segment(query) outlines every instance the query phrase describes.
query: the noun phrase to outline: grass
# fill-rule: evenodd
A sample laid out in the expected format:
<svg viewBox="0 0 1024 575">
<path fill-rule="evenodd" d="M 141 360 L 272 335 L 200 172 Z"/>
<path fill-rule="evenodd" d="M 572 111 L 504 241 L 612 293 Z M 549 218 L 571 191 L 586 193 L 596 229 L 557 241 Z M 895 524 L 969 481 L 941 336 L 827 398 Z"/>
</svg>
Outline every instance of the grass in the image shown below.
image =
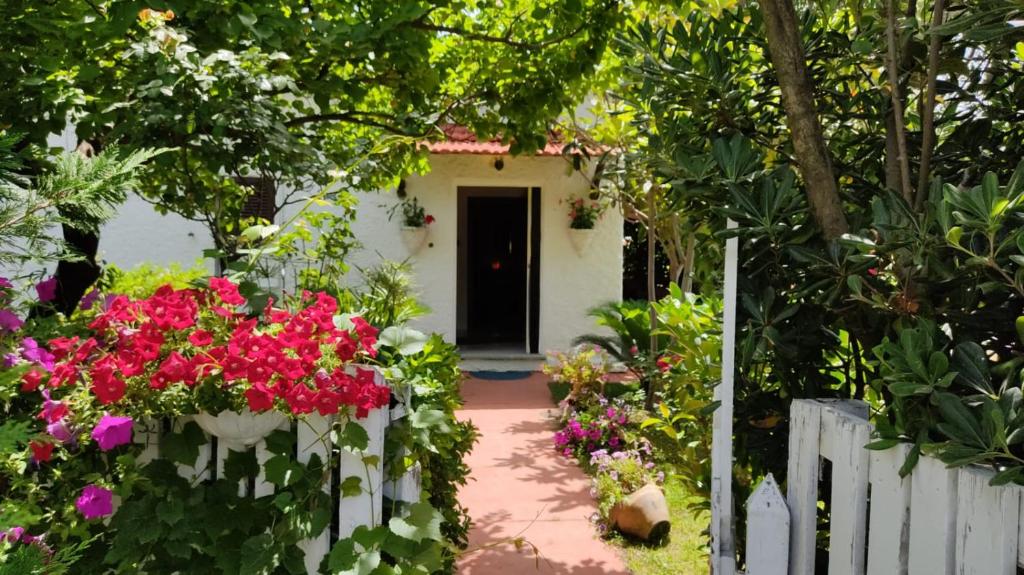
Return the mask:
<svg viewBox="0 0 1024 575">
<path fill-rule="evenodd" d="M 706 537 L 702 533 L 708 526 L 708 516 L 703 513 L 696 515 L 686 507 L 694 500 L 678 480 L 669 479 L 663 487 L 670 508 L 671 522 L 671 532 L 667 541 L 662 546 L 652 546 L 630 540 L 618 535 L 612 537 L 609 542 L 619 549 L 630 571 L 635 575 L 693 575 L 709 573 L 708 557 L 705 549 Z"/>
<path fill-rule="evenodd" d="M 709 573 L 708 556 L 706 550 L 706 537 L 703 533 L 708 527 L 709 518 L 706 513 L 695 513 L 687 507 L 695 500 L 680 481 L 670 477 L 663 486 L 670 510 L 671 530 L 668 540 L 657 546 L 645 544 L 615 534 L 608 542 L 617 548 L 633 575 L 693 575 Z M 610 398 L 637 391 L 640 385 L 636 382 L 609 382 L 605 388 L 605 395 Z M 670 440 L 662 441 L 654 440 L 655 450 L 663 464 L 670 464 L 673 454 L 668 452 L 673 446 Z M 548 383 L 552 398 L 556 404 L 566 397 L 570 390 L 569 384 L 553 381 Z"/>
</svg>

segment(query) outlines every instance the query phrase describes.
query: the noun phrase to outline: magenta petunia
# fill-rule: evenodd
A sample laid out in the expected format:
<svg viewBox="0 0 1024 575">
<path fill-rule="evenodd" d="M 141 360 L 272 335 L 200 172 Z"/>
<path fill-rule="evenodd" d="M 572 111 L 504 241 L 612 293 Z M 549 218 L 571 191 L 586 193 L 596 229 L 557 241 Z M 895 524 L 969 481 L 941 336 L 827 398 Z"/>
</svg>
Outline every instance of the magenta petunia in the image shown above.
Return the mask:
<svg viewBox="0 0 1024 575">
<path fill-rule="evenodd" d="M 74 435 L 64 419 L 62 419 L 46 425 L 47 433 L 62 443 L 66 444 L 70 442 L 74 439 Z"/>
<path fill-rule="evenodd" d="M 112 492 L 104 488 L 94 485 L 88 485 L 83 489 L 82 494 L 76 499 L 76 508 L 85 518 L 90 520 L 111 515 L 113 511 Z"/>
<path fill-rule="evenodd" d="M 56 298 L 57 282 L 56 277 L 52 277 L 37 284 L 35 288 L 40 302 L 48 302 L 52 301 Z"/>
<path fill-rule="evenodd" d="M 12 310 L 2 309 L 0 312 L 0 329 L 10 332 L 13 332 L 19 329 L 24 323 Z"/>
<path fill-rule="evenodd" d="M 83 296 L 79 304 L 79 308 L 83 310 L 91 310 L 96 301 L 100 298 L 101 294 L 98 288 L 94 288 Z"/>
<path fill-rule="evenodd" d="M 13 284 L 8 278 L 4 277 L 0 277 L 0 288 L 13 288 Z"/>
<path fill-rule="evenodd" d="M 131 443 L 132 437 L 133 421 L 131 417 L 121 417 L 105 414 L 92 431 L 92 438 L 97 441 L 102 451 L 108 451 L 119 446 Z"/>
</svg>

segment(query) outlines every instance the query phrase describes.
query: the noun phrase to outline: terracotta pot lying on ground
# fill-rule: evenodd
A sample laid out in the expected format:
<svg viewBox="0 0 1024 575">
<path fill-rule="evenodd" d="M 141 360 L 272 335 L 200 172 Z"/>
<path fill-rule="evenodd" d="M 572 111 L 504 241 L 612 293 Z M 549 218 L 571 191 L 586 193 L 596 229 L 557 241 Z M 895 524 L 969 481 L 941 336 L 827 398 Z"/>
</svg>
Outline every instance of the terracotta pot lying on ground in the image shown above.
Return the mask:
<svg viewBox="0 0 1024 575">
<path fill-rule="evenodd" d="M 657 541 L 662 539 L 670 532 L 670 518 L 668 505 L 662 489 L 653 483 L 649 483 L 640 489 L 629 495 L 612 509 L 609 516 L 611 523 L 622 532 L 645 541 Z"/>
</svg>

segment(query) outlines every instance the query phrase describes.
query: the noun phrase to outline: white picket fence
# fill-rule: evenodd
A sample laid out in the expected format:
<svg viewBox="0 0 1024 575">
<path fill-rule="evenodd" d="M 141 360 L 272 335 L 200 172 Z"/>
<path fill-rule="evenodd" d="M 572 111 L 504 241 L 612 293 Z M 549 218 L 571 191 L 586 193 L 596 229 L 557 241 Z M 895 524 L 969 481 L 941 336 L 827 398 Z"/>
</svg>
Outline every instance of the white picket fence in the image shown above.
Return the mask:
<svg viewBox="0 0 1024 575">
<path fill-rule="evenodd" d="M 400 402 L 392 408 L 385 407 L 371 410 L 366 418 L 355 420 L 367 433 L 369 441 L 366 451 L 356 452 L 339 447 L 340 456 L 331 470 L 331 476 L 324 486 L 324 491 L 330 494 L 332 484 L 351 476 L 360 476 L 362 493 L 345 497 L 337 496 L 338 520 L 334 530 L 330 526 L 316 538 L 301 542 L 308 573 L 315 574 L 336 539 L 349 537 L 360 524 L 372 527 L 382 524 L 383 498 L 413 503 L 419 501 L 421 492 L 420 469 L 418 464 L 397 479 L 385 481 L 381 465 L 364 465 L 365 458 L 375 457 L 378 462 L 384 462 L 384 441 L 387 428 L 390 423 L 407 415 L 406 395 L 397 392 Z M 315 453 L 322 461 L 329 461 L 329 437 L 336 416 L 324 416 L 314 413 L 302 417 L 295 424 L 297 438 L 295 456 L 301 463 L 308 463 Z M 191 481 L 203 481 L 222 477 L 230 450 L 240 451 L 246 448 L 210 436 L 204 432 L 208 441 L 202 445 L 194 467 L 178 464 L 178 474 Z M 159 445 L 164 423 L 156 420 L 135 425 L 134 441 L 144 446 L 138 461 L 143 464 L 159 456 Z M 273 494 L 276 487 L 265 479 L 262 465 L 273 456 L 263 440 L 252 447 L 261 470 L 253 485 L 239 484 L 239 494 L 257 497 Z M 171 429 L 178 433 L 193 417 L 184 415 L 169 423 Z M 382 373 L 375 370 L 378 385 L 385 383 Z M 293 422 L 287 421 L 279 428 L 290 431 Z"/>
<path fill-rule="evenodd" d="M 873 428 L 867 420 L 867 406 L 856 401 L 795 400 L 791 408 L 786 514 L 780 511 L 782 497 L 770 476 L 748 501 L 748 575 L 814 575 L 815 569 L 816 530 L 822 460 L 831 461 L 831 507 L 828 561 L 829 575 L 1015 575 L 1024 563 L 1022 489 L 1018 486 L 989 487 L 992 471 L 980 468 L 947 469 L 941 461 L 923 456 L 910 476 L 900 479 L 898 472 L 906 457 L 907 445 L 881 451 L 866 450 Z"/>
</svg>

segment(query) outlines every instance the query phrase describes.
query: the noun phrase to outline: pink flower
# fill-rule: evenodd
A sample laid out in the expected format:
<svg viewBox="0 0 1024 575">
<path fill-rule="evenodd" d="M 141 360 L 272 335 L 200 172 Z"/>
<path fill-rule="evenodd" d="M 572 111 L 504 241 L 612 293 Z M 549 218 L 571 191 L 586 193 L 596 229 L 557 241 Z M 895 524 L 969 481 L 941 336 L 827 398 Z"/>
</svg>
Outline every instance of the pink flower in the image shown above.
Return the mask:
<svg viewBox="0 0 1024 575">
<path fill-rule="evenodd" d="M 9 288 L 13 288 L 13 284 L 12 283 L 8 278 L 4 277 L 0 277 L 0 288 L 4 288 L 5 289 Z"/>
<path fill-rule="evenodd" d="M 13 332 L 21 328 L 23 321 L 15 314 L 11 311 L 3 308 L 0 312 L 0 329 L 9 332 Z"/>
<path fill-rule="evenodd" d="M 68 443 L 72 441 L 74 437 L 72 432 L 66 423 L 62 418 L 61 420 L 48 424 L 46 428 L 47 433 L 62 443 Z"/>
<path fill-rule="evenodd" d="M 40 302 L 48 302 L 52 301 L 56 298 L 57 282 L 56 277 L 52 277 L 37 284 L 35 287 Z"/>
<path fill-rule="evenodd" d="M 94 288 L 83 296 L 79 304 L 79 308 L 83 310 L 90 310 L 98 299 L 99 299 L 100 295 L 98 288 Z"/>
<path fill-rule="evenodd" d="M 92 438 L 97 441 L 102 451 L 108 451 L 116 447 L 130 443 L 132 438 L 133 422 L 132 417 L 117 417 L 105 413 L 91 433 Z"/>
<path fill-rule="evenodd" d="M 82 494 L 76 499 L 76 507 L 81 514 L 88 520 L 99 518 L 111 515 L 113 511 L 112 496 L 112 492 L 104 488 L 94 485 L 88 485 L 83 489 Z"/>
</svg>

